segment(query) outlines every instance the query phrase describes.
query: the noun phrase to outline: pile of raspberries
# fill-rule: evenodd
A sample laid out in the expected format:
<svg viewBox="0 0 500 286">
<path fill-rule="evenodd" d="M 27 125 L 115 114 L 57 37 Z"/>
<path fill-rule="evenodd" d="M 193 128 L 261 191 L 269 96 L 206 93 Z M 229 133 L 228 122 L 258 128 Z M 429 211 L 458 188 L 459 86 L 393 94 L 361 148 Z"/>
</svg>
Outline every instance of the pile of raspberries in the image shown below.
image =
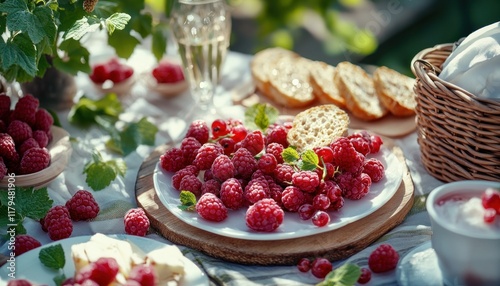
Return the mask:
<svg viewBox="0 0 500 286">
<path fill-rule="evenodd" d="M 11 107 L 11 98 L 4 93 L 0 93 L 0 180 L 2 180 L 7 173 L 13 173 L 19 175 L 31 174 L 42 170 L 48 167 L 50 163 L 50 155 L 47 147 L 52 138 L 51 130 L 54 120 L 52 116 L 46 109 L 39 107 L 39 100 L 31 95 L 27 94 L 19 99 L 12 110 Z"/>
<path fill-rule="evenodd" d="M 278 228 L 283 221 L 285 212 L 298 212 L 302 220 L 312 219 L 313 224 L 320 227 L 327 225 L 330 219 L 328 212 L 338 210 L 344 206 L 344 199 L 359 200 L 368 193 L 372 182 L 379 182 L 384 176 L 384 165 L 377 159 L 366 155 L 378 153 L 383 142 L 379 136 L 363 131 L 333 140 L 329 146 L 318 147 L 313 150 L 319 158 L 319 167 L 314 170 L 305 171 L 292 164 L 285 162 L 282 156 L 284 149 L 288 147 L 287 134 L 291 127 L 291 123 L 272 124 L 265 132 L 246 129 L 242 122 L 235 120 L 225 121 L 218 119 L 209 127 L 205 122 L 197 120 L 191 123 L 179 147 L 169 148 L 159 159 L 160 165 L 165 171 L 173 173 L 171 186 L 180 191 L 189 191 L 197 197 L 196 210 L 201 217 L 210 221 L 222 221 L 226 219 L 230 210 L 246 208 L 246 224 L 252 230 L 270 232 Z"/>
</svg>

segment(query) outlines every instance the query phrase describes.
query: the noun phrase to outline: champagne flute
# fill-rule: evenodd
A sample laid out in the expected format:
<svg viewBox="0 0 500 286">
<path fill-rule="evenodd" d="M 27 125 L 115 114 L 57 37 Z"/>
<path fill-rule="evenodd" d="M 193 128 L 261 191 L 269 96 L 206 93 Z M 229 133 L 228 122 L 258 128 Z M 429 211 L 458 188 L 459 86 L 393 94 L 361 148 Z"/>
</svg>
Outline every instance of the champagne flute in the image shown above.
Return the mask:
<svg viewBox="0 0 500 286">
<path fill-rule="evenodd" d="M 209 124 L 219 116 L 213 102 L 216 89 L 221 77 L 222 67 L 229 44 L 231 28 L 231 20 L 228 8 L 224 0 L 176 0 L 171 13 L 171 27 L 178 46 L 178 51 L 181 58 L 184 70 L 190 85 L 190 89 L 195 101 L 195 105 L 188 115 L 192 119 L 201 119 Z"/>
</svg>

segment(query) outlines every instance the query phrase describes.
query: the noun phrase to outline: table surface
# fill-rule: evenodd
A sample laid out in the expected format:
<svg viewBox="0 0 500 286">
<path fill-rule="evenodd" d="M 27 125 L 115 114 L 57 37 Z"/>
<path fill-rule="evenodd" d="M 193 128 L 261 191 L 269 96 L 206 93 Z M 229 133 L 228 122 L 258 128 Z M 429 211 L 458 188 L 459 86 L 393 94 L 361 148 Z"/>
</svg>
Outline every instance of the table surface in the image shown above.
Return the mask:
<svg viewBox="0 0 500 286">
<path fill-rule="evenodd" d="M 97 233 L 114 234 L 124 233 L 123 216 L 128 209 L 136 207 L 135 186 L 138 171 L 143 161 L 152 153 L 156 146 L 177 140 L 182 136 L 186 123 L 184 118 L 186 108 L 194 103 L 188 90 L 176 97 L 167 99 L 147 90 L 140 80 L 134 86 L 130 94 L 121 98 L 126 109 L 119 119 L 126 121 L 135 121 L 146 115 L 159 129 L 154 146 L 140 145 L 136 151 L 123 158 L 129 168 L 124 177 L 119 177 L 103 190 L 93 193 L 101 208 L 101 212 L 95 221 L 87 222 L 75 222 L 72 237 Z M 429 217 L 425 210 L 425 195 L 443 183 L 435 179 L 426 172 L 421 163 L 416 133 L 412 132 L 406 136 L 392 139 L 402 150 L 414 184 L 415 198 L 413 208 L 402 223 L 390 231 L 370 246 L 345 260 L 333 262 L 335 268 L 347 262 L 366 267 L 369 253 L 381 243 L 390 243 L 399 253 L 401 257 L 415 248 L 430 240 L 431 233 Z M 235 264 L 208 256 L 198 251 L 178 245 L 189 259 L 193 260 L 210 277 L 210 285 L 313 285 L 321 281 L 310 274 L 299 272 L 295 266 L 256 266 Z M 49 196 L 54 201 L 54 205 L 63 204 L 79 189 L 91 190 L 82 174 L 83 166 L 91 157 L 93 150 L 99 150 L 106 160 L 117 156 L 105 149 L 106 133 L 96 128 L 83 130 L 68 123 L 68 110 L 62 110 L 57 113 L 62 125 L 76 140 L 72 143 L 73 153 L 64 172 L 48 185 Z M 233 105 L 231 97 L 245 91 L 240 88 L 251 81 L 249 66 L 250 56 L 229 51 L 223 70 L 222 85 L 218 88 L 215 102 L 217 106 L 223 107 L 228 116 L 241 117 L 244 111 L 242 107 Z M 145 48 L 138 48 L 128 62 L 134 67 L 136 74 L 150 70 L 156 61 Z M 39 226 L 38 222 L 26 219 L 24 224 L 29 234 L 35 237 L 43 244 L 52 242 Z M 393 285 L 397 283 L 396 270 L 381 274 L 373 274 L 372 279 L 367 285 Z M 98 93 L 89 80 L 87 75 L 81 74 L 76 77 L 80 93 L 98 98 Z M 96 61 L 113 53 L 97 41 L 91 43 L 93 51 L 101 51 L 92 58 Z M 150 232 L 147 237 L 169 244 L 172 243 L 156 233 Z M 8 255 L 7 242 L 2 240 L 1 254 Z M 6 283 L 0 279 L 0 285 Z"/>
</svg>

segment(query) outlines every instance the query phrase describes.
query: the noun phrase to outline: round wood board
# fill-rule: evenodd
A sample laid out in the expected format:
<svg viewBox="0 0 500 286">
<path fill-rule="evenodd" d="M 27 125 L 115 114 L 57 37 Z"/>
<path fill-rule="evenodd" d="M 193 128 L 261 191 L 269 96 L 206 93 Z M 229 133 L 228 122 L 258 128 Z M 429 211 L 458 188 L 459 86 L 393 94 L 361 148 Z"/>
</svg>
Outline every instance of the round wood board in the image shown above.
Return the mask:
<svg viewBox="0 0 500 286">
<path fill-rule="evenodd" d="M 402 222 L 413 205 L 414 191 L 412 180 L 400 147 L 391 146 L 393 152 L 404 166 L 402 183 L 392 198 L 380 209 L 360 220 L 335 230 L 315 235 L 292 239 L 272 241 L 257 241 L 237 239 L 214 234 L 194 227 L 182 221 L 172 214 L 161 202 L 154 188 L 153 173 L 159 158 L 170 145 L 161 145 L 144 161 L 138 172 L 135 188 L 138 206 L 144 209 L 150 220 L 151 226 L 167 239 L 174 243 L 196 249 L 214 257 L 241 264 L 276 265 L 295 265 L 300 258 L 307 257 L 325 257 L 332 261 L 344 259 L 356 253 L 365 248 L 384 234 Z M 383 144 L 387 147 L 385 140 Z"/>
</svg>

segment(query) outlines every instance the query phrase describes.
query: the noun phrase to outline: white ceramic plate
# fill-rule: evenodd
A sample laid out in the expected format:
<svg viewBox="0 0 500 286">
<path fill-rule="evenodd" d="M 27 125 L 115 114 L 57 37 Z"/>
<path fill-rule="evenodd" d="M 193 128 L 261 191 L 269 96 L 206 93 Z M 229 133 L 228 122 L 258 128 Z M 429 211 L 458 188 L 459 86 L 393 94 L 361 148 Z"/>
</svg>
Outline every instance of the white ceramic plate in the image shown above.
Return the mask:
<svg viewBox="0 0 500 286">
<path fill-rule="evenodd" d="M 164 171 L 157 162 L 153 176 L 155 190 L 161 201 L 170 212 L 181 220 L 195 227 L 223 236 L 241 239 L 252 240 L 276 240 L 289 239 L 308 236 L 333 230 L 362 219 L 377 210 L 390 200 L 399 188 L 403 175 L 402 171 L 403 169 L 401 164 L 397 157 L 386 148 L 382 147 L 380 152 L 374 156 L 368 156 L 380 159 L 386 169 L 384 178 L 380 181 L 372 184 L 370 191 L 365 197 L 357 201 L 351 200 L 346 200 L 343 208 L 336 212 L 330 212 L 331 221 L 330 224 L 324 227 L 315 227 L 310 220 L 304 221 L 299 218 L 298 213 L 286 212 L 284 221 L 280 227 L 275 231 L 270 233 L 258 232 L 252 230 L 247 227 L 245 221 L 245 215 L 246 209 L 242 209 L 234 211 L 229 211 L 228 218 L 221 222 L 211 222 L 203 219 L 195 212 L 182 211 L 178 207 L 180 204 L 179 195 L 179 191 L 172 187 L 171 182 L 172 173 Z"/>
<path fill-rule="evenodd" d="M 9 178 L 7 174 L 0 183 L 0 187 L 7 188 L 9 185 L 9 180 L 13 180 L 13 185 L 21 187 L 27 187 L 32 186 L 36 188 L 40 188 L 46 186 L 58 176 L 64 170 L 71 155 L 72 151 L 71 143 L 69 141 L 69 135 L 67 131 L 59 127 L 53 126 L 51 128 L 53 137 L 47 148 L 50 152 L 51 160 L 50 165 L 46 168 L 36 173 L 24 175 L 17 175 L 13 178 Z"/>
<path fill-rule="evenodd" d="M 91 236 L 77 236 L 50 243 L 37 248 L 16 257 L 16 278 L 25 278 L 33 282 L 45 285 L 55 285 L 53 279 L 59 272 L 45 267 L 40 261 L 38 257 L 40 250 L 45 247 L 60 244 L 64 248 L 66 262 L 63 271 L 67 278 L 72 276 L 75 270 L 71 255 L 71 247 L 72 245 L 89 241 Z M 209 286 L 208 278 L 189 258 L 184 258 L 186 274 L 180 281 L 179 286 Z M 127 240 L 135 244 L 144 251 L 147 252 L 166 246 L 164 243 L 151 239 L 137 236 L 121 234 L 107 235 L 116 239 Z M 7 268 L 10 263 L 6 263 L 0 270 L 0 274 L 1 280 L 8 280 L 10 271 Z"/>
</svg>

